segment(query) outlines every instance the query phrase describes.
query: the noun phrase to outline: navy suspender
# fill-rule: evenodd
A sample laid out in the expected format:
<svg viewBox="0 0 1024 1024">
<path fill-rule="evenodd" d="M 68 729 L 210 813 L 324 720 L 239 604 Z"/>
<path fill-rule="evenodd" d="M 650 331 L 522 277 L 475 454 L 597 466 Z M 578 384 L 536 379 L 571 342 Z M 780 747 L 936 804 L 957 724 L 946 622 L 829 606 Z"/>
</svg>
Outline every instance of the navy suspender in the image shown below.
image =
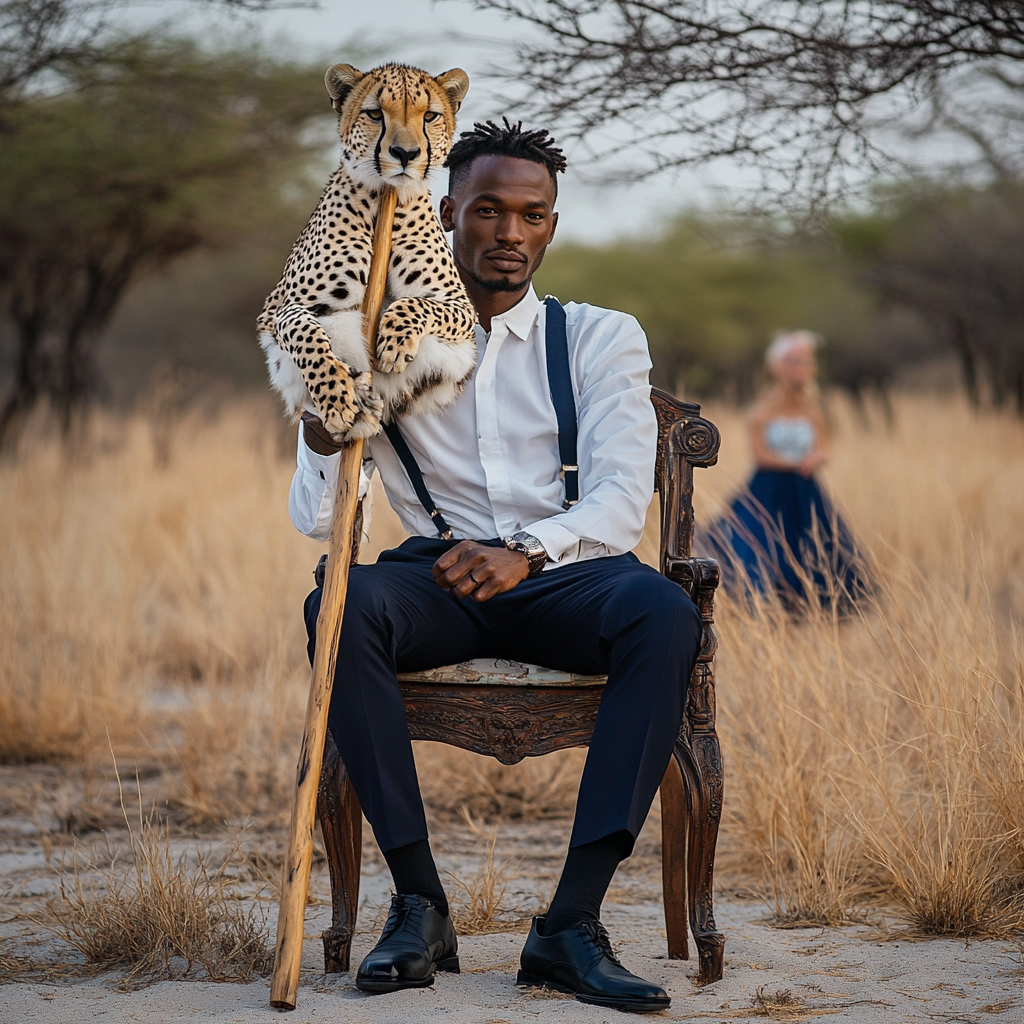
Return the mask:
<svg viewBox="0 0 1024 1024">
<path fill-rule="evenodd" d="M 545 348 L 549 390 L 558 425 L 558 446 L 565 491 L 563 506 L 566 510 L 579 501 L 577 451 L 577 413 L 570 372 L 565 311 L 556 298 L 548 295 L 545 299 L 546 313 Z M 384 430 L 404 467 L 422 506 L 430 517 L 442 539 L 453 539 L 452 531 L 430 496 L 415 458 L 403 436 L 397 422 L 383 424 Z"/>
<path fill-rule="evenodd" d="M 545 296 L 546 316 L 545 349 L 549 389 L 558 424 L 558 442 L 562 477 L 564 481 L 565 497 L 563 507 L 567 509 L 578 502 L 579 496 L 577 453 L 577 413 L 571 378 L 567 339 L 565 310 L 554 296 Z"/>
<path fill-rule="evenodd" d="M 453 539 L 453 534 L 445 519 L 434 503 L 425 485 L 422 474 L 415 459 L 396 422 L 383 423 L 383 428 L 403 465 L 421 503 L 434 524 L 441 538 L 447 540 Z"/>
</svg>

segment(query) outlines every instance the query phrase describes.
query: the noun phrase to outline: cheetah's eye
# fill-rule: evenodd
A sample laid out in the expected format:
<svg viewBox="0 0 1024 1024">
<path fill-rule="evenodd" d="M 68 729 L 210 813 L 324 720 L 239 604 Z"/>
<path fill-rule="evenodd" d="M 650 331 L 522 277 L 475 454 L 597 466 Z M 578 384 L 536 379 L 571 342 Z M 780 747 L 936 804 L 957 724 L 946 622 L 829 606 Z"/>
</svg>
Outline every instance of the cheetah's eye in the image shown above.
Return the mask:
<svg viewBox="0 0 1024 1024">
<path fill-rule="evenodd" d="M 379 109 L 370 109 L 363 111 L 370 119 L 376 122 L 381 122 L 383 119 L 383 112 Z"/>
<path fill-rule="evenodd" d="M 425 123 L 430 123 L 434 121 L 441 116 L 440 112 L 434 111 L 428 111 L 424 116 Z"/>
</svg>

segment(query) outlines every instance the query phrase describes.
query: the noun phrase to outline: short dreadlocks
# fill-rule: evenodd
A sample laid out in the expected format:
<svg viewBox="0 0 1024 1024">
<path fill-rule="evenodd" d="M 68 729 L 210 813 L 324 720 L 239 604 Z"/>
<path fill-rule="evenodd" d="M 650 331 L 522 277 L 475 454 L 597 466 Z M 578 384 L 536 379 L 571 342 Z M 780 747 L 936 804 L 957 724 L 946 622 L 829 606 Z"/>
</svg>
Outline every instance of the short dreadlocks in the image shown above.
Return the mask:
<svg viewBox="0 0 1024 1024">
<path fill-rule="evenodd" d="M 504 127 L 500 127 L 493 122 L 475 123 L 473 131 L 461 133 L 460 140 L 452 146 L 444 165 L 449 168 L 449 194 L 453 192 L 475 158 L 484 155 L 497 155 L 523 159 L 544 165 L 547 169 L 557 194 L 557 184 L 556 173 L 565 171 L 567 164 L 563 151 L 555 146 L 554 140 L 546 129 L 523 130 L 521 121 L 511 125 L 507 118 L 503 118 Z"/>
</svg>

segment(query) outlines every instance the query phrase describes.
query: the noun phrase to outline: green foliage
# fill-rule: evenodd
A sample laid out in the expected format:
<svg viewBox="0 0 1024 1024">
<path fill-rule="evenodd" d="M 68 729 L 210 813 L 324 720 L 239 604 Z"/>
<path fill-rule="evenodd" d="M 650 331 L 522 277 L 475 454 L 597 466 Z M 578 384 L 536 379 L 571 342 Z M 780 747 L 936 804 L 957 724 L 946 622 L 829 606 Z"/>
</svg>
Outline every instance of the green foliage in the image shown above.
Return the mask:
<svg viewBox="0 0 1024 1024">
<path fill-rule="evenodd" d="M 917 317 L 938 342 L 957 352 L 967 392 L 976 405 L 988 397 L 996 407 L 1012 400 L 1020 414 L 1024 416 L 1024 346 L 1020 326 L 1024 313 L 1024 268 L 1020 256 L 1024 240 L 1024 181 L 1004 180 L 988 187 L 941 186 L 933 182 L 905 182 L 880 192 L 870 214 L 845 219 L 835 231 L 858 274 L 888 307 Z"/>
<path fill-rule="evenodd" d="M 778 329 L 806 328 L 824 334 L 833 350 L 864 345 L 874 317 L 872 298 L 852 281 L 834 247 L 826 241 L 781 237 L 754 223 L 686 214 L 674 222 L 661 238 L 592 247 L 572 245 L 552 249 L 538 275 L 538 288 L 563 298 L 622 309 L 636 316 L 649 336 L 656 384 L 701 396 L 725 393 L 745 399 L 755 387 L 765 347 Z"/>
<path fill-rule="evenodd" d="M 13 129 L 0 150 L 0 216 L 6 226 L 40 235 L 57 230 L 81 241 L 98 231 L 170 240 L 153 244 L 158 248 L 194 237 L 220 241 L 242 228 L 288 177 L 306 173 L 303 159 L 310 151 L 296 136 L 313 113 L 324 109 L 321 69 L 275 62 L 255 46 L 209 53 L 190 40 L 144 38 L 122 43 L 102 66 L 73 69 L 69 91 L 24 102 L 13 113 Z"/>
<path fill-rule="evenodd" d="M 321 151 L 332 121 L 322 85 L 322 66 L 277 60 L 255 44 L 210 51 L 189 39 L 145 36 L 110 44 L 102 60 L 67 69 L 59 92 L 28 96 L 8 111 L 0 153 L 0 297 L 17 331 L 19 347 L 15 390 L 0 416 L 0 430 L 48 392 L 66 413 L 87 395 L 94 382 L 93 346 L 128 286 L 180 254 L 201 246 L 235 243 L 289 206 L 290 197 L 310 195 L 310 156 Z M 310 129 L 316 114 L 322 113 L 323 132 Z"/>
</svg>

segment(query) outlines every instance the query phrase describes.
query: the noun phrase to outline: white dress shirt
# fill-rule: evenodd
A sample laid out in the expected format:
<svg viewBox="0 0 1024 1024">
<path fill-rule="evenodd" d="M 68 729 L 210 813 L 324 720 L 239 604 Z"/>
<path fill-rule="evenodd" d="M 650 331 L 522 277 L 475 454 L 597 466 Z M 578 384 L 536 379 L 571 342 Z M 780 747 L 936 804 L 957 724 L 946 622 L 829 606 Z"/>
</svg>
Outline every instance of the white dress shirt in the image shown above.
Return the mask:
<svg viewBox="0 0 1024 1024">
<path fill-rule="evenodd" d="M 639 543 L 652 494 L 658 428 L 648 382 L 651 365 L 646 336 L 633 316 L 585 304 L 566 303 L 568 352 L 578 420 L 579 503 L 565 510 L 556 414 L 549 394 L 545 349 L 545 307 L 532 288 L 511 310 L 493 318 L 490 335 L 477 325 L 478 367 L 464 394 L 441 412 L 401 419 L 400 428 L 422 472 L 426 488 L 457 538 L 479 540 L 506 536 L 523 529 L 540 540 L 549 555 L 548 569 L 577 560 L 627 553 Z M 319 540 L 329 539 L 340 455 L 319 456 L 306 446 L 300 424 L 296 470 L 289 493 L 289 517 L 300 532 Z M 408 534 L 436 538 L 437 531 L 417 498 L 407 473 L 383 432 L 368 441 L 362 491 L 377 467 L 390 503 Z"/>
</svg>

